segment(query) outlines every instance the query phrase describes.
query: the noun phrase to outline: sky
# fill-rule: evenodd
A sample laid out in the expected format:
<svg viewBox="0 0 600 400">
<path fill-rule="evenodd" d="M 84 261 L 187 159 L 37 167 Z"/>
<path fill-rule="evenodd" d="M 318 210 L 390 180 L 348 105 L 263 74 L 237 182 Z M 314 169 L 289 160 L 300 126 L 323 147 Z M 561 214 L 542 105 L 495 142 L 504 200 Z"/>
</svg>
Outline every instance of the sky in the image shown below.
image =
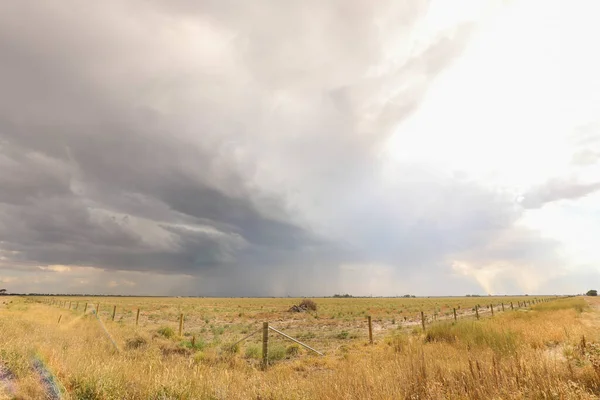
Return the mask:
<svg viewBox="0 0 600 400">
<path fill-rule="evenodd" d="M 580 294 L 600 284 L 600 57 L 593 40 L 600 36 L 598 1 L 408 0 L 255 1 L 205 0 L 105 0 L 100 2 L 3 0 L 0 6 L 0 286 L 12 292 L 217 296 L 318 296 L 346 293 L 362 296 L 500 294 Z"/>
</svg>

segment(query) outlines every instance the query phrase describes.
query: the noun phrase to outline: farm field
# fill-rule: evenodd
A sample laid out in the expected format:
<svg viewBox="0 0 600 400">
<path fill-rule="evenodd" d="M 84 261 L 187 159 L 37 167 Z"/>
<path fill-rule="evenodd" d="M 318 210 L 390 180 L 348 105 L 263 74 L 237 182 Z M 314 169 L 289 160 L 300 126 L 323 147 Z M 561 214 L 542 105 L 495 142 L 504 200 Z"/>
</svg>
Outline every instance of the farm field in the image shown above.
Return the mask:
<svg viewBox="0 0 600 400">
<path fill-rule="evenodd" d="M 119 297 L 70 297 L 0 297 L 0 398 L 38 399 L 43 398 L 87 399 L 285 399 L 510 398 L 597 398 L 600 390 L 600 317 L 597 300 L 588 298 L 511 297 L 395 298 L 316 298 L 317 311 L 295 313 L 287 310 L 303 299 L 281 298 L 162 298 Z M 262 366 L 262 327 L 265 320 L 273 327 L 321 352 L 321 356 L 271 331 L 269 336 L 268 369 Z M 369 341 L 367 315 L 372 317 L 373 345 Z M 422 329 L 421 310 L 425 315 L 426 331 Z M 257 333 L 241 343 L 234 344 L 253 332 Z M 454 322 L 453 308 L 459 321 Z"/>
<path fill-rule="evenodd" d="M 299 304 L 303 299 L 287 298 L 215 298 L 71 297 L 60 297 L 52 299 L 55 307 L 82 313 L 86 306 L 89 311 L 99 308 L 99 317 L 104 321 L 113 321 L 112 315 L 115 310 L 115 322 L 122 325 L 135 325 L 137 318 L 139 330 L 152 332 L 161 328 L 170 328 L 178 332 L 180 315 L 184 316 L 183 337 L 195 336 L 207 343 L 235 341 L 262 326 L 262 322 L 267 321 L 296 338 L 311 338 L 311 343 L 326 351 L 341 344 L 337 340 L 340 335 L 355 339 L 368 339 L 367 315 L 372 317 L 374 339 L 383 338 L 390 329 L 400 329 L 421 326 L 421 310 L 427 323 L 452 318 L 454 308 L 458 318 L 475 318 L 475 306 L 481 317 L 491 315 L 490 305 L 497 312 L 501 312 L 503 303 L 505 311 L 512 308 L 525 308 L 525 304 L 551 297 L 509 297 L 401 298 L 320 298 L 314 300 L 318 306 L 316 312 L 296 313 L 287 312 L 291 306 Z"/>
</svg>

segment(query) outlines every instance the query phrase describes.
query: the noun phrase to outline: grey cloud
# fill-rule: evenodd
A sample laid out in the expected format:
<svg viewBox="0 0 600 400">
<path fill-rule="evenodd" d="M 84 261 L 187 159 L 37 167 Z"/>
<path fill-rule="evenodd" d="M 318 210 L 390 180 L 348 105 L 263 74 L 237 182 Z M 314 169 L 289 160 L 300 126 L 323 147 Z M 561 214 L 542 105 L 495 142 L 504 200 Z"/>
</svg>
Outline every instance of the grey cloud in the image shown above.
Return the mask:
<svg viewBox="0 0 600 400">
<path fill-rule="evenodd" d="M 559 179 L 552 180 L 524 194 L 524 199 L 521 204 L 527 208 L 538 208 L 543 206 L 544 204 L 561 200 L 572 200 L 584 197 L 600 190 L 600 182 L 590 183 L 578 183 L 580 182 Z"/>
<path fill-rule="evenodd" d="M 469 23 L 452 27 L 414 55 L 406 36 L 427 10 L 427 2 L 265 2 L 259 5 L 224 1 L 122 2 L 38 4 L 7 0 L 0 5 L 0 87 L 0 248 L 4 264 L 28 273 L 36 266 L 54 264 L 96 267 L 108 274 L 128 273 L 143 282 L 140 272 L 148 272 L 148 282 L 158 282 L 157 274 L 194 277 L 177 283 L 177 290 L 194 294 L 287 294 L 293 290 L 319 294 L 343 290 L 341 264 L 373 264 L 390 266 L 392 276 L 411 276 L 414 281 L 426 268 L 430 277 L 448 270 L 447 256 L 493 241 L 519 218 L 513 201 L 468 182 L 434 175 L 412 164 L 398 167 L 396 182 L 381 182 L 379 151 L 392 130 L 418 108 L 431 82 L 462 52 L 476 26 Z M 387 70 L 373 73 L 386 61 L 389 47 L 404 55 Z M 92 290 L 106 290 L 107 275 Z"/>
</svg>

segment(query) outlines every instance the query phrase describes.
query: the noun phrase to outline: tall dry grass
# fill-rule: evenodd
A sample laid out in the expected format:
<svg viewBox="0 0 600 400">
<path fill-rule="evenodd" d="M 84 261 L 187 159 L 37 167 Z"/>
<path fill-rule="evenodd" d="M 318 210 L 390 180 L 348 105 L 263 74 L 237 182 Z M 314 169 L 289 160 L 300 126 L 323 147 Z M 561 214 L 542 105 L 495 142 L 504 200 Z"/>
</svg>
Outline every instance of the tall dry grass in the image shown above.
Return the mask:
<svg viewBox="0 0 600 400">
<path fill-rule="evenodd" d="M 94 316 L 77 314 L 39 304 L 27 304 L 22 300 L 0 311 L 0 361 L 12 370 L 18 381 L 18 397 L 25 399 L 41 399 L 44 393 L 31 366 L 32 355 L 38 354 L 61 383 L 66 398 L 77 399 L 422 399 L 597 399 L 600 392 L 598 333 L 597 309 L 588 309 L 583 298 L 574 298 L 539 304 L 530 311 L 505 312 L 492 319 L 433 324 L 425 335 L 417 330 L 391 330 L 387 337 L 371 346 L 363 339 L 345 341 L 324 357 L 314 356 L 300 349 L 289 350 L 289 343 L 272 339 L 273 365 L 266 371 L 261 371 L 251 343 L 233 349 L 225 343 L 203 343 L 192 348 L 185 339 L 144 330 L 116 322 L 105 322 L 106 328 L 123 351 L 117 352 Z M 56 323 L 62 313 L 61 324 Z"/>
</svg>

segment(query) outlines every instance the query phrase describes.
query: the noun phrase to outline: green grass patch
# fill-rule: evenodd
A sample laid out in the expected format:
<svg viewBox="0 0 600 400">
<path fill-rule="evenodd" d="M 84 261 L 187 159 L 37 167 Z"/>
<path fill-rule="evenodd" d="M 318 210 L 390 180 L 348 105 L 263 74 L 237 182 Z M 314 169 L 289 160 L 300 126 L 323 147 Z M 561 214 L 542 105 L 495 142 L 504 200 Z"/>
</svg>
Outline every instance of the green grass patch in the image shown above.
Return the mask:
<svg viewBox="0 0 600 400">
<path fill-rule="evenodd" d="M 191 340 L 185 340 L 180 342 L 180 346 L 186 348 L 201 351 L 199 350 L 203 350 L 206 346 L 206 344 L 202 338 L 196 338 L 193 344 Z"/>
<path fill-rule="evenodd" d="M 171 338 L 175 336 L 175 333 L 173 329 L 169 327 L 162 327 L 158 329 L 157 333 L 162 336 L 166 338 Z"/>
<path fill-rule="evenodd" d="M 261 358 L 262 350 L 260 346 L 256 344 L 251 344 L 246 346 L 245 351 L 245 356 L 246 358 L 259 359 Z"/>
<path fill-rule="evenodd" d="M 285 359 L 287 355 L 286 347 L 284 345 L 280 344 L 272 344 L 274 345 L 269 345 L 268 352 L 268 358 L 269 362 L 273 361 L 277 361 Z"/>
</svg>

